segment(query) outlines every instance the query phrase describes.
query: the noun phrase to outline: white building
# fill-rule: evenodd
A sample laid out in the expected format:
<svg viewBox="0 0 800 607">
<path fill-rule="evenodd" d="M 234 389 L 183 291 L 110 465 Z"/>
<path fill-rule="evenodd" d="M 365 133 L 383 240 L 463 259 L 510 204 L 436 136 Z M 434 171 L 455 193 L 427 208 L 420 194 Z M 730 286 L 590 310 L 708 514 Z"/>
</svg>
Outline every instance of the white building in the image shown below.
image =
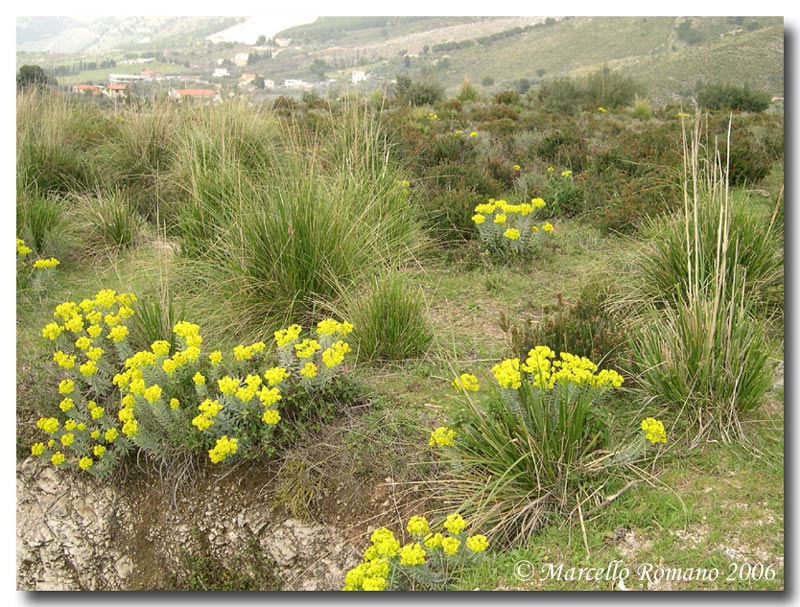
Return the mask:
<svg viewBox="0 0 800 607">
<path fill-rule="evenodd" d="M 313 88 L 313 83 L 308 83 L 302 80 L 296 79 L 288 79 L 284 81 L 283 86 L 286 88 L 304 89 L 308 89 Z"/>
<path fill-rule="evenodd" d="M 120 65 L 128 65 L 146 63 L 152 62 L 156 59 L 153 57 L 140 57 L 132 59 L 122 60 L 117 63 Z"/>
<path fill-rule="evenodd" d="M 109 74 L 109 85 L 126 84 L 140 82 L 150 79 L 147 76 L 139 74 Z"/>
<path fill-rule="evenodd" d="M 243 53 L 238 53 L 234 56 L 233 61 L 234 64 L 239 67 L 245 67 L 248 63 L 249 57 L 249 53 Z"/>
<path fill-rule="evenodd" d="M 213 73 L 213 77 L 226 77 L 230 75 L 227 68 L 215 68 L 214 72 Z"/>
<path fill-rule="evenodd" d="M 352 71 L 351 74 L 351 80 L 352 84 L 357 84 L 366 81 L 367 77 L 365 71 Z"/>
</svg>

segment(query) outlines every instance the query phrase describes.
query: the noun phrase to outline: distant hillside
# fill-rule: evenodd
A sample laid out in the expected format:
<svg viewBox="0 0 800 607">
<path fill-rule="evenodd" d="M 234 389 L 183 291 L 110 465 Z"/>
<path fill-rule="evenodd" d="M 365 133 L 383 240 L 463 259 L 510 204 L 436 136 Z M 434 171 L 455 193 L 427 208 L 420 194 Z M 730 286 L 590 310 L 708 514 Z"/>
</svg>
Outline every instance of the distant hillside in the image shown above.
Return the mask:
<svg viewBox="0 0 800 607">
<path fill-rule="evenodd" d="M 691 89 L 698 80 L 720 80 L 734 82 L 748 82 L 775 95 L 783 93 L 783 18 L 743 18 L 740 26 L 730 17 L 691 18 L 690 44 L 678 35 L 685 17 L 579 17 L 559 22 L 551 27 L 532 30 L 498 42 L 447 52 L 448 69 L 438 72 L 448 85 L 455 86 L 465 75 L 474 83 L 490 76 L 497 84 L 510 86 L 522 77 L 534 83 L 544 78 L 582 74 L 604 68 L 617 69 L 640 80 L 655 100 L 666 100 L 675 92 Z"/>
<path fill-rule="evenodd" d="M 178 37 L 204 37 L 239 22 L 242 17 L 106 17 L 86 18 L 64 17 L 16 17 L 16 51 L 81 54 L 90 55 L 131 48 L 143 45 L 153 46 Z"/>
<path fill-rule="evenodd" d="M 534 89 L 545 80 L 566 76 L 578 76 L 602 69 L 618 70 L 641 83 L 650 101 L 661 103 L 691 94 L 699 81 L 744 83 L 777 97 L 784 94 L 784 30 L 782 17 L 580 17 L 356 16 L 352 17 L 320 17 L 310 23 L 285 29 L 271 37 L 257 17 L 103 17 L 99 18 L 17 17 L 17 64 L 38 62 L 71 83 L 106 78 L 106 74 L 73 67 L 89 57 L 119 60 L 145 53 L 166 62 L 162 71 L 209 77 L 218 65 L 232 70 L 229 80 L 215 79 L 216 83 L 234 88 L 243 68 L 280 84 L 287 79 L 313 82 L 320 94 L 336 94 L 349 87 L 354 70 L 367 74 L 359 88 L 366 92 L 389 86 L 398 74 L 441 82 L 452 95 L 466 78 L 488 95 L 505 88 Z M 246 40 L 234 32 L 249 27 Z M 264 94 L 300 94 L 298 89 Z M 262 36 L 260 45 L 253 39 Z"/>
</svg>

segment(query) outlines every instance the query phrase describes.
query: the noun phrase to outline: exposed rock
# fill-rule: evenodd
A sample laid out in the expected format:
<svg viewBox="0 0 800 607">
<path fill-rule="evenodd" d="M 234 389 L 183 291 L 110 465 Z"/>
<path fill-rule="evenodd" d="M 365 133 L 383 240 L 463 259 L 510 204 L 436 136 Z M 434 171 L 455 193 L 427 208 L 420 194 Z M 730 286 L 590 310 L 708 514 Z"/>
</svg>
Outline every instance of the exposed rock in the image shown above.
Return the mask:
<svg viewBox="0 0 800 607">
<path fill-rule="evenodd" d="M 82 478 L 29 459 L 17 468 L 17 576 L 19 589 L 44 590 L 116 590 L 125 588 L 127 579 L 133 568 L 124 564 L 130 558 L 123 553 L 124 547 L 115 541 L 120 527 L 126 524 L 126 514 L 115 491 L 111 488 L 93 483 L 89 477 Z"/>
<path fill-rule="evenodd" d="M 25 590 L 148 590 L 164 588 L 185 563 L 185 554 L 201 549 L 223 562 L 245 554 L 245 547 L 252 546 L 273 562 L 285 590 L 337 590 L 342 587 L 345 572 L 360 561 L 357 550 L 340 531 L 329 526 L 276 517 L 252 491 L 238 485 L 234 475 L 224 479 L 207 479 L 194 485 L 173 504 L 168 488 L 150 483 L 130 483 L 120 486 L 101 482 L 88 476 L 57 469 L 32 457 L 17 466 L 17 586 Z"/>
<path fill-rule="evenodd" d="M 269 530 L 259 541 L 260 546 L 275 562 L 281 569 L 282 576 L 286 579 L 286 589 L 295 590 L 340 590 L 346 571 L 359 563 L 360 556 L 357 550 L 342 537 L 341 533 L 330 527 L 304 523 L 295 519 L 289 519 Z"/>
<path fill-rule="evenodd" d="M 784 386 L 784 361 L 780 361 L 776 369 L 774 374 L 774 378 L 772 388 L 774 390 L 782 389 Z"/>
</svg>

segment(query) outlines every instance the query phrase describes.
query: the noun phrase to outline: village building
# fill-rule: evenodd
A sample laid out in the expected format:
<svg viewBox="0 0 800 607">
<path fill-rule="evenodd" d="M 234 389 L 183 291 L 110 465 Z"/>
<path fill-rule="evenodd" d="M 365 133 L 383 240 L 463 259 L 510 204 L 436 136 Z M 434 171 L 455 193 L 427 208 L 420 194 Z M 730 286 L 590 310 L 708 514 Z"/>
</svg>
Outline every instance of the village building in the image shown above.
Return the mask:
<svg viewBox="0 0 800 607">
<path fill-rule="evenodd" d="M 195 101 L 214 102 L 221 101 L 221 96 L 218 91 L 211 89 L 171 89 L 169 92 L 169 98 L 177 102 L 190 101 Z"/>
</svg>

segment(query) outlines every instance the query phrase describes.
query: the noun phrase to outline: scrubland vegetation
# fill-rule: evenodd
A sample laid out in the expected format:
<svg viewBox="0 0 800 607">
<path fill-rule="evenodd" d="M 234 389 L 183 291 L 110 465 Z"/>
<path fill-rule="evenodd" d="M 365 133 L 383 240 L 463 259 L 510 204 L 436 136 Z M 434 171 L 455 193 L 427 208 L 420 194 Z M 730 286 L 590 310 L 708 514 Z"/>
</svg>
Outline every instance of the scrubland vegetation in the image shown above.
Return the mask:
<svg viewBox="0 0 800 607">
<path fill-rule="evenodd" d="M 411 82 L 397 93 L 261 107 L 234 100 L 218 104 L 121 106 L 112 112 L 82 100 L 34 89 L 17 97 L 17 453 L 105 483 L 123 483 L 133 475 L 158 474 L 164 483 L 180 483 L 244 460 L 251 469 L 282 460 L 282 474 L 271 489 L 273 507 L 299 517 L 329 523 L 331 506 L 320 496 L 342 486 L 362 489 L 388 483 L 397 497 L 391 509 L 373 505 L 363 562 L 341 582 L 347 590 L 612 589 L 598 584 L 526 577 L 519 562 L 598 567 L 616 558 L 729 572 L 729 562 L 770 567 L 771 575 L 681 581 L 675 589 L 779 589 L 783 587 L 783 493 L 783 396 L 774 374 L 783 357 L 783 113 L 651 105 L 631 79 L 600 73 L 581 79 L 556 80 L 525 96 L 513 90 L 482 98 L 467 82 L 456 98 Z M 622 538 L 645 538 L 631 554 Z M 687 534 L 700 528 L 699 541 L 686 545 Z M 746 513 L 733 506 L 743 501 L 757 507 Z"/>
</svg>

